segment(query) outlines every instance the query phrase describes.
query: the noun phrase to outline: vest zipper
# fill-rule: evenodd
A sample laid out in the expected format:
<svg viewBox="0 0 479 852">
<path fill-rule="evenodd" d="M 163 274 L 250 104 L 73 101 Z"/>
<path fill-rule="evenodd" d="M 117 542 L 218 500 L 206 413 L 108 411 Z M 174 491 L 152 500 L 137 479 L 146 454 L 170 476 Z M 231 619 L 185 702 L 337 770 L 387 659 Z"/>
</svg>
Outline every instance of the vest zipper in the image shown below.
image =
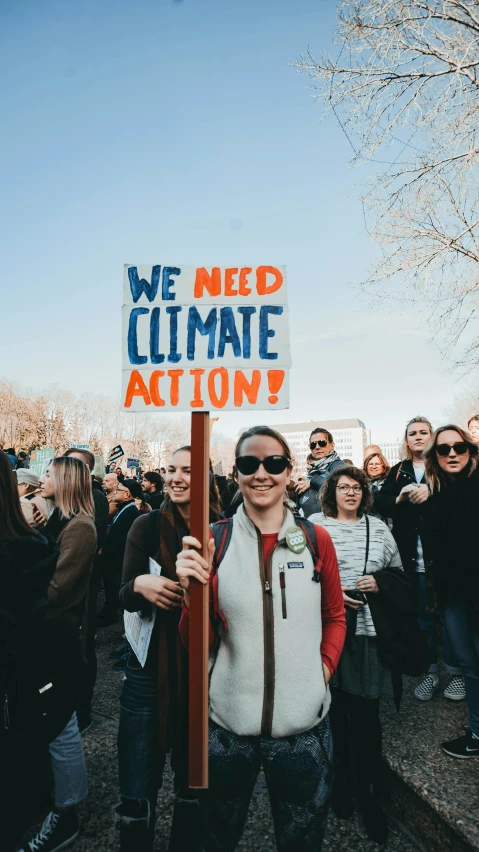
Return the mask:
<svg viewBox="0 0 479 852">
<path fill-rule="evenodd" d="M 287 618 L 286 593 L 286 589 L 285 570 L 284 565 L 280 565 L 279 570 L 280 574 L 279 575 L 281 594 L 282 608 L 282 612 L 283 620 Z"/>
<path fill-rule="evenodd" d="M 261 532 L 256 528 L 258 543 L 258 551 L 260 575 L 263 591 L 263 624 L 264 646 L 264 688 L 261 730 L 261 735 L 271 737 L 272 722 L 274 702 L 274 622 L 271 577 L 271 566 L 272 558 L 275 548 L 271 552 L 266 567 L 264 563 Z"/>
</svg>

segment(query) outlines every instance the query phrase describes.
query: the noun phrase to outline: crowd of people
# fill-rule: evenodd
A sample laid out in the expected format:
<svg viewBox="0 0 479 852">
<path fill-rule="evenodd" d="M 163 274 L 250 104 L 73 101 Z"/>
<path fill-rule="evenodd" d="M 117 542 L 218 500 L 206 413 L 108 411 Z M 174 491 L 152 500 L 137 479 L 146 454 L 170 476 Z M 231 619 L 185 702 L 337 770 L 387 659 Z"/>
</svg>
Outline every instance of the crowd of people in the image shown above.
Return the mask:
<svg viewBox="0 0 479 852">
<path fill-rule="evenodd" d="M 118 739 L 119 795 L 114 810 L 121 852 L 153 851 L 157 801 L 168 757 L 175 776 L 175 802 L 169 849 L 184 852 L 231 852 L 240 840 L 258 774 L 263 769 L 270 799 L 278 850 L 321 849 L 330 805 L 340 819 L 350 819 L 357 802 L 368 838 L 381 844 L 388 838 L 388 821 L 378 796 L 382 772 L 381 698 L 391 697 L 399 711 L 404 675 L 421 676 L 412 694 L 420 702 L 430 701 L 439 687 L 440 657 L 448 676 L 444 699 L 467 702 L 469 717 L 466 729 L 438 745 L 448 757 L 479 758 L 479 573 L 478 568 L 479 414 L 465 428 L 451 423 L 434 430 L 427 417 L 413 417 L 404 428 L 403 460 L 391 467 L 377 444 L 365 448 L 362 468 L 337 455 L 332 434 L 320 425 L 311 432 L 305 476 L 292 480 L 294 460 L 285 438 L 267 425 L 244 431 L 236 445 L 234 468 L 230 477 L 210 476 L 210 536 L 207 560 L 202 557 L 202 543 L 189 535 L 191 447 L 178 447 L 165 467 L 133 478 L 118 468 L 99 479 L 93 475 L 94 457 L 88 450 L 73 448 L 53 460 L 40 478 L 28 468 L 28 454 L 0 449 L 0 568 L 3 580 L 0 613 L 1 776 L 9 781 L 3 798 L 2 847 L 8 852 L 54 852 L 72 845 L 81 829 L 75 807 L 89 795 L 82 736 L 90 729 L 97 668 L 95 638 L 100 628 L 121 622 L 123 611 L 154 622 L 145 658 L 140 660 L 127 640 L 116 648 L 114 668 L 123 674 Z M 188 658 L 190 586 L 192 579 L 209 586 L 210 614 L 209 739 L 209 788 L 199 793 L 188 788 Z M 46 766 L 53 783 L 53 803 L 38 833 L 22 841 Z"/>
</svg>

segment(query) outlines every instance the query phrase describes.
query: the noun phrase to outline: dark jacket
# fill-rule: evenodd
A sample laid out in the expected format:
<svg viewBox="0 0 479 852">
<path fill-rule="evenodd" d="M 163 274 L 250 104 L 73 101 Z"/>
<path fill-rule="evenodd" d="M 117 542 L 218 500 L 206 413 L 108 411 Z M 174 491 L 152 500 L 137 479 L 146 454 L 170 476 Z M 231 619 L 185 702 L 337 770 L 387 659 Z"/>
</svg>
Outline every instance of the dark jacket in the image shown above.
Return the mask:
<svg viewBox="0 0 479 852">
<path fill-rule="evenodd" d="M 379 593 L 369 593 L 367 598 L 377 637 L 378 652 L 383 663 L 391 667 L 395 702 L 398 710 L 402 692 L 401 674 L 416 676 L 428 670 L 431 660 L 425 634 L 420 630 L 417 619 L 416 594 L 414 581 L 400 569 L 395 567 L 388 567 L 374 574 L 379 589 Z"/>
<path fill-rule="evenodd" d="M 165 496 L 162 491 L 157 490 L 152 492 L 145 496 L 145 501 L 150 505 L 153 510 L 159 509 L 164 501 L 165 500 Z"/>
<path fill-rule="evenodd" d="M 101 549 L 105 540 L 107 532 L 109 517 L 109 504 L 100 484 L 92 477 L 92 490 L 95 512 L 95 516 L 94 521 L 97 534 L 97 550 Z"/>
<path fill-rule="evenodd" d="M 0 580 L 2 589 L 0 607 L 0 648 L 12 626 L 47 608 L 48 602 L 48 587 L 55 570 L 59 553 L 59 546 L 52 538 L 40 532 L 27 534 L 14 541 L 0 542 Z"/>
<path fill-rule="evenodd" d="M 319 473 L 315 473 L 313 468 L 308 475 L 310 483 L 310 488 L 298 498 L 298 505 L 307 519 L 311 514 L 321 511 L 319 500 L 319 492 L 328 475 L 334 470 L 345 465 L 343 461 L 339 459 L 335 459 L 329 464 L 323 472 Z"/>
<path fill-rule="evenodd" d="M 454 477 L 453 481 L 444 483 L 439 491 L 436 489 L 425 505 L 423 535 L 426 575 L 432 575 L 436 600 L 440 607 L 450 603 L 457 603 L 465 607 L 471 630 L 479 632 L 479 470 L 477 467 L 471 476 L 467 475 L 467 469 Z"/>
<path fill-rule="evenodd" d="M 133 500 L 130 504 L 122 505 L 118 512 L 114 515 L 107 534 L 102 550 L 102 557 L 114 563 L 114 568 L 121 572 L 127 537 L 133 522 L 141 515 Z"/>
<path fill-rule="evenodd" d="M 384 518 L 392 518 L 393 523 L 392 532 L 397 544 L 404 569 L 407 574 L 411 576 L 416 572 L 417 547 L 417 539 L 419 534 L 422 542 L 422 515 L 425 504 L 416 505 L 407 500 L 396 505 L 396 499 L 403 487 L 412 483 L 416 483 L 416 479 L 412 460 L 405 460 L 395 465 L 391 470 L 383 486 L 376 495 L 374 503 L 374 511 Z M 421 482 L 425 483 L 424 476 Z"/>
</svg>

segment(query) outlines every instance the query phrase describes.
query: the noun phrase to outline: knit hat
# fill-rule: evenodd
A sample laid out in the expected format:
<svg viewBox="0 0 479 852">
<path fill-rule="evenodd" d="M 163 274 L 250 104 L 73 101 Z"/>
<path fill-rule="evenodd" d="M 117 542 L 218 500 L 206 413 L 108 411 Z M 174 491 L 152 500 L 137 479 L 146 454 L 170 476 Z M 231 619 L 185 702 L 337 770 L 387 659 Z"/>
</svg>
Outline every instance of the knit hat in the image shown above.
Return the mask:
<svg viewBox="0 0 479 852">
<path fill-rule="evenodd" d="M 14 471 L 17 476 L 18 484 L 26 484 L 31 485 L 38 488 L 40 484 L 39 477 L 32 471 L 28 469 L 19 469 Z"/>
</svg>

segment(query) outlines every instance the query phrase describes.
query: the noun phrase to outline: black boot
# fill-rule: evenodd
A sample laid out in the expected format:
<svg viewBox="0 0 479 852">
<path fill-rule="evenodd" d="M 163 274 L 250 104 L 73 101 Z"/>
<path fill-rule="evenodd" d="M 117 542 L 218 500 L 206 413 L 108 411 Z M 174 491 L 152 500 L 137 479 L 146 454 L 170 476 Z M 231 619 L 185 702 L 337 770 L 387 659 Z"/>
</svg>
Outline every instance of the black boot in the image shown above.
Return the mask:
<svg viewBox="0 0 479 852">
<path fill-rule="evenodd" d="M 377 843 L 385 843 L 388 837 L 388 825 L 386 815 L 378 799 L 373 784 L 362 788 L 359 799 L 361 809 L 366 833 L 371 840 Z"/>
<path fill-rule="evenodd" d="M 335 816 L 341 819 L 350 819 L 354 810 L 353 806 L 352 783 L 350 768 L 339 763 L 334 763 L 333 774 L 333 782 L 331 798 L 331 806 Z"/>
<path fill-rule="evenodd" d="M 174 805 L 172 824 L 168 850 L 168 852 L 198 852 L 199 848 L 199 836 L 200 832 L 199 813 L 199 805 L 196 793 L 191 794 L 177 794 Z"/>
</svg>

